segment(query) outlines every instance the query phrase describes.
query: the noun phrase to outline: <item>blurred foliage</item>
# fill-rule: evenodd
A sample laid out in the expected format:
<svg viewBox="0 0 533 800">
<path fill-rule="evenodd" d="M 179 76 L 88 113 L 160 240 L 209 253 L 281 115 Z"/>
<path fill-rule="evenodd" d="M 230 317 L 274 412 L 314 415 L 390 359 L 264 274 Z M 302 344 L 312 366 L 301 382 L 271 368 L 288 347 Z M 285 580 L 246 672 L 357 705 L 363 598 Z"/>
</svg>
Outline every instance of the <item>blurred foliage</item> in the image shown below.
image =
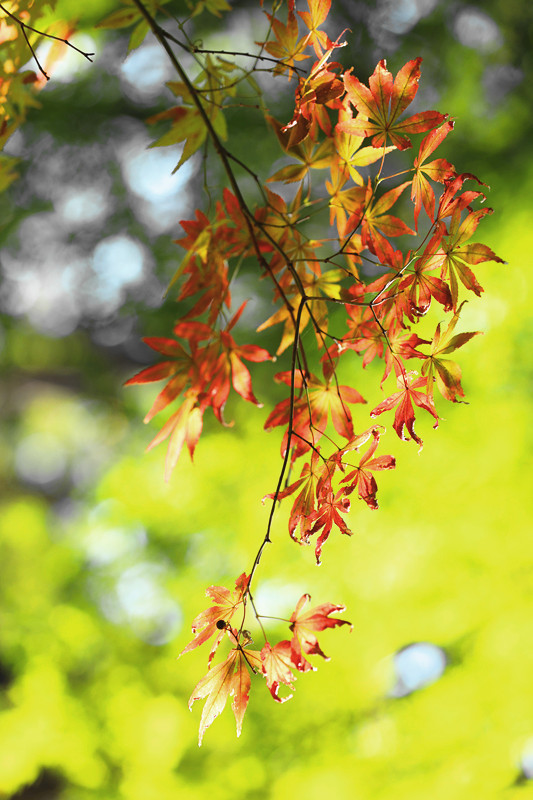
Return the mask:
<svg viewBox="0 0 533 800">
<path fill-rule="evenodd" d="M 204 607 L 203 586 L 230 581 L 249 564 L 264 532 L 267 511 L 259 499 L 272 489 L 279 469 L 279 438 L 261 432 L 274 392 L 260 376 L 255 388 L 266 409 L 228 408 L 234 430 L 215 429 L 200 444 L 193 467 L 183 458 L 168 486 L 163 481 L 163 453 L 141 454 L 151 435 L 139 424 L 153 392 L 119 387 L 148 356 L 138 341 L 141 333 L 162 334 L 176 314 L 171 300 L 162 305 L 164 284 L 176 269 L 178 224 L 200 202 L 201 162 L 195 161 L 196 178 L 175 191 L 164 228 L 156 226 L 149 201 L 128 180 L 128 170 L 149 141 L 142 120 L 165 107 L 170 95 L 138 89 L 127 78 L 127 37 L 93 30 L 91 25 L 115 6 L 110 0 L 60 0 L 57 12 L 81 12 L 79 27 L 97 45 L 97 63 L 46 86 L 37 109 L 12 144 L 22 176 L 0 200 L 3 227 L 2 352 L 4 387 L 0 423 L 0 565 L 0 797 L 140 800 L 321 797 L 399 800 L 533 797 L 532 589 L 531 526 L 533 327 L 531 320 L 533 163 L 530 152 L 533 73 L 532 18 L 527 0 L 471 4 L 398 0 L 336 3 L 338 27 L 353 30 L 341 58 L 364 79 L 383 55 L 393 68 L 418 54 L 424 58 L 420 97 L 458 119 L 445 156 L 492 185 L 490 203 L 497 211 L 484 228 L 484 240 L 510 263 L 483 265 L 484 298 L 470 300 L 464 329 L 486 331 L 470 343 L 461 360 L 468 405 L 448 406 L 438 432 L 419 424 L 426 446 L 421 456 L 410 443 L 398 447 L 398 470 L 381 478 L 379 512 L 354 503 L 351 540 L 333 536 L 322 570 L 316 570 L 311 550 L 301 550 L 287 538 L 285 509 L 278 512 L 274 542 L 263 559 L 256 601 L 284 617 L 306 589 L 316 602 L 344 602 L 355 629 L 324 636 L 324 648 L 333 661 L 298 683 L 294 699 L 280 707 L 272 703 L 261 678 L 256 679 L 241 739 L 235 740 L 232 715 L 222 715 L 197 749 L 198 710 L 188 713 L 185 702 L 204 669 L 204 653 L 174 660 L 188 639 L 190 619 Z M 97 268 L 96 247 L 117 237 L 135 244 L 144 259 L 136 280 Z M 439 670 L 402 671 L 399 655 L 416 642 L 433 643 L 444 658 Z M 251 109 L 242 123 L 230 121 L 244 151 L 259 137 L 257 169 L 275 153 Z M 238 33 L 205 14 L 195 22 L 198 37 L 220 48 Z M 84 218 L 67 209 L 86 189 L 105 211 Z M 233 4 L 241 37 L 256 38 L 247 4 Z M 275 113 L 290 115 L 290 91 Z M 256 291 L 244 271 L 243 297 Z"/>
</svg>

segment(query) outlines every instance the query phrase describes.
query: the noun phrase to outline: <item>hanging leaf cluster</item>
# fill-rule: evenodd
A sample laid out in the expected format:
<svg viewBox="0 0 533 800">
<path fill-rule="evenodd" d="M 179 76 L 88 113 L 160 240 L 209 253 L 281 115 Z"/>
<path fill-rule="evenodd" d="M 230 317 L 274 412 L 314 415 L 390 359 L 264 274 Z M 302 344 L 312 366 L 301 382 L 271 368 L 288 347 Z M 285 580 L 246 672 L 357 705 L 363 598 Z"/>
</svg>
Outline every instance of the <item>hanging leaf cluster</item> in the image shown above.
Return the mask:
<svg viewBox="0 0 533 800">
<path fill-rule="evenodd" d="M 294 0 L 264 13 L 265 36 L 251 53 L 204 51 L 187 31 L 199 13 L 233 13 L 224 0 L 204 0 L 190 4 L 191 18 L 176 25 L 165 0 L 122 0 L 99 27 L 110 29 L 132 28 L 130 48 L 138 47 L 148 33 L 164 48 L 176 75 L 168 85 L 177 103 L 146 120 L 162 130 L 153 146 L 183 144 L 177 169 L 199 152 L 218 163 L 224 178 L 210 212 L 197 209 L 192 219 L 182 221 L 176 244 L 183 255 L 168 290 L 178 302 L 176 323 L 166 336 L 149 336 L 144 340 L 161 358 L 128 380 L 128 384 L 163 383 L 144 421 L 163 413 L 166 419 L 148 447 L 167 441 L 165 476 L 168 481 L 184 450 L 194 457 L 207 413 L 226 426 L 225 407 L 232 393 L 259 407 L 252 383 L 254 364 L 280 359 L 272 375 L 280 397 L 266 417 L 265 430 L 279 430 L 281 465 L 264 500 L 272 502 L 268 525 L 249 570 L 236 579 L 234 591 L 212 585 L 206 591 L 213 604 L 193 620 L 194 639 L 182 650 L 185 654 L 210 641 L 207 673 L 194 688 L 190 702 L 205 699 L 199 739 L 231 698 L 239 734 L 253 681 L 263 681 L 275 701 L 284 702 L 280 687 L 292 690 L 296 675 L 314 669 L 309 658 L 323 654 L 316 633 L 350 623 L 335 616 L 345 608 L 328 602 L 305 611 L 310 595 L 304 594 L 287 620 L 288 637 L 274 642 L 254 601 L 253 584 L 264 547 L 271 542 L 272 520 L 278 503 L 291 497 L 287 531 L 298 544 L 312 545 L 318 564 L 330 535 L 352 536 L 349 522 L 352 502 L 376 511 L 379 473 L 395 469 L 394 437 L 424 445 L 416 425 L 424 414 L 438 427 L 440 400 L 456 403 L 464 399 L 460 364 L 447 357 L 468 343 L 478 331 L 457 332 L 467 297 L 482 294 L 478 267 L 489 260 L 504 263 L 490 248 L 475 241 L 477 226 L 492 210 L 484 205 L 487 188 L 475 175 L 457 170 L 443 155 L 455 123 L 446 112 L 415 109 L 422 58 L 412 58 L 393 75 L 382 58 L 367 81 L 337 60 L 346 42 L 326 31 L 332 0 L 309 0 L 298 9 Z M 250 91 L 283 163 L 264 176 L 257 174 L 241 153 L 233 152 L 226 110 L 250 102 Z M 5 139 L 20 120 L 19 108 L 35 103 L 28 89 L 46 73 L 9 71 L 3 61 L 1 136 Z M 242 320 L 246 302 L 235 308 L 232 297 L 241 263 L 252 263 L 259 294 L 272 302 L 272 313 L 260 321 L 252 342 Z M 0 34 L 19 66 L 28 57 L 23 36 L 29 12 L 12 2 L 1 21 Z M 253 75 L 259 68 L 279 80 L 295 102 L 291 119 L 277 119 Z M 381 364 L 377 381 L 385 396 L 376 404 L 363 395 L 357 377 L 369 364 Z M 275 355 L 261 342 L 265 330 L 279 331 Z M 261 195 L 261 202 L 254 202 L 242 176 L 243 169 Z M 194 56 L 195 69 L 188 71 L 180 60 L 182 50 Z M 254 649 L 250 626 L 257 626 L 262 644 Z M 339 375 L 351 375 L 348 385 Z M 424 336 L 417 332 L 424 319 Z"/>
<path fill-rule="evenodd" d="M 140 371 L 128 384 L 166 380 L 146 420 L 172 404 L 175 408 L 149 447 L 168 439 L 166 480 L 186 444 L 192 458 L 208 409 L 224 424 L 224 408 L 231 392 L 258 406 L 248 365 L 274 358 L 259 341 L 246 342 L 239 325 L 244 305 L 228 319 L 234 275 L 243 259 L 254 260 L 257 277 L 270 285 L 274 312 L 257 326 L 258 334 L 275 326 L 280 332 L 275 358 L 291 358 L 286 369 L 272 374 L 283 393 L 266 418 L 265 430 L 281 429 L 281 468 L 275 489 L 264 497 L 272 503 L 269 524 L 250 572 L 238 578 L 234 592 L 211 586 L 207 593 L 216 603 L 193 622 L 195 637 L 184 653 L 214 637 L 207 674 L 197 685 L 190 700 L 205 699 L 199 740 L 230 697 L 240 733 L 253 673 L 262 675 L 275 701 L 281 684 L 293 688 L 294 673 L 312 668 L 307 655 L 322 654 L 315 632 L 347 622 L 328 615 L 343 607 L 327 603 L 304 614 L 305 594 L 288 622 L 293 638 L 271 644 L 253 599 L 252 584 L 265 544 L 269 544 L 274 508 L 289 496 L 288 534 L 300 544 L 312 544 L 319 564 L 325 543 L 335 531 L 350 537 L 349 517 L 354 497 L 376 510 L 379 473 L 396 468 L 396 458 L 381 447 L 387 418 L 398 439 L 424 445 L 415 425 L 420 414 L 428 414 L 438 428 L 437 395 L 450 402 L 462 402 L 461 367 L 447 356 L 467 343 L 478 331 L 455 333 L 468 293 L 483 293 L 475 271 L 484 261 L 503 261 L 485 245 L 471 241 L 481 220 L 493 210 L 475 205 L 486 200 L 486 187 L 476 176 L 460 171 L 436 152 L 453 132 L 454 120 L 437 110 L 412 111 L 421 75 L 421 58 L 413 58 L 394 75 L 382 59 L 366 83 L 334 59 L 346 42 L 331 39 L 325 29 L 331 3 L 309 0 L 304 11 L 291 0 L 285 11 L 265 12 L 269 36 L 257 46 L 256 61 L 278 78 L 296 82 L 292 119 L 277 120 L 260 97 L 264 118 L 287 163 L 264 177 L 245 166 L 261 189 L 263 203 L 248 202 L 235 173 L 238 160 L 226 146 L 225 105 L 239 97 L 238 85 L 250 76 L 236 58 L 229 68 L 220 55 L 206 54 L 203 71 L 194 81 L 181 72 L 179 82 L 170 86 L 182 103 L 147 121 L 172 123 L 156 144 L 184 142 L 181 164 L 208 141 L 225 172 L 226 184 L 211 216 L 197 209 L 194 219 L 182 221 L 183 235 L 175 241 L 186 252 L 170 286 L 178 286 L 176 299 L 193 305 L 177 321 L 171 338 L 145 339 L 165 360 Z M 355 375 L 354 358 L 364 367 L 382 361 L 381 385 L 386 398 L 364 412 L 367 401 L 355 383 L 341 384 L 338 373 Z M 419 337 L 416 328 L 433 307 L 440 317 L 432 336 Z M 265 643 L 260 650 L 250 649 L 249 616 L 258 623 Z M 231 653 L 215 666 L 211 661 L 221 642 L 230 640 Z M 307 218 L 325 212 L 323 227 L 310 233 Z M 390 170 L 389 161 L 399 151 L 404 167 Z M 242 611 L 239 626 L 230 621 L 238 606 Z M 344 311 L 344 332 L 340 329 L 339 310 Z M 331 309 L 336 309 L 334 332 L 331 325 Z M 151 26 L 161 41 L 162 28 Z"/>
</svg>

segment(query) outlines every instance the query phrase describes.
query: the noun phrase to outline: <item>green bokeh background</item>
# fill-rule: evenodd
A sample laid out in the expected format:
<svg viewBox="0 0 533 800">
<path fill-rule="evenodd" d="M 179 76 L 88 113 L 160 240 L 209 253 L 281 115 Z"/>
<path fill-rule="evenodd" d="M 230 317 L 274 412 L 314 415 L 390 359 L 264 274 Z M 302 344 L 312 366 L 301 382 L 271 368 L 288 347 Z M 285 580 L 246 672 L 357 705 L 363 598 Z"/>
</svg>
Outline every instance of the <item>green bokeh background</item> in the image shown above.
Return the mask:
<svg viewBox="0 0 533 800">
<path fill-rule="evenodd" d="M 320 643 L 332 660 L 298 679 L 294 697 L 281 707 L 273 703 L 260 677 L 255 678 L 240 740 L 229 708 L 213 725 L 198 749 L 199 702 L 190 714 L 186 699 L 205 670 L 205 652 L 175 659 L 189 639 L 190 620 L 205 606 L 204 589 L 210 583 L 229 585 L 249 565 L 264 534 L 268 510 L 260 498 L 273 489 L 279 469 L 279 436 L 261 431 L 273 398 L 268 367 L 261 364 L 254 389 L 266 401 L 263 410 L 235 404 L 227 410 L 234 429 L 207 428 L 192 465 L 183 457 L 168 485 L 163 482 L 163 450 L 142 454 L 151 434 L 140 424 L 154 391 L 120 388 L 146 354 L 98 344 L 88 323 L 64 338 L 38 334 L 22 316 L 3 315 L 4 398 L 1 411 L 0 626 L 0 797 L 63 799 L 192 800 L 236 798 L 334 797 L 362 800 L 484 800 L 533 797 L 527 757 L 533 758 L 533 670 L 532 435 L 533 326 L 532 322 L 533 162 L 531 155 L 531 11 L 527 2 L 509 0 L 504 4 L 438 5 L 411 28 L 395 35 L 375 21 L 390 18 L 409 3 L 334 4 L 340 31 L 355 16 L 350 57 L 362 79 L 385 54 L 393 71 L 419 53 L 424 56 L 424 80 L 439 107 L 457 119 L 454 135 L 446 140 L 446 158 L 492 185 L 489 201 L 497 212 L 481 224 L 478 237 L 509 263 L 481 265 L 476 272 L 485 290 L 481 299 L 470 296 L 461 329 L 485 331 L 459 353 L 468 405 L 441 404 L 439 430 L 422 417 L 417 424 L 425 449 L 387 437 L 398 461 L 396 472 L 381 474 L 378 513 L 354 502 L 350 518 L 352 540 L 333 532 L 317 570 L 311 548 L 299 548 L 289 540 L 282 507 L 258 575 L 258 596 L 275 614 L 288 615 L 304 590 L 317 602 L 343 602 L 354 628 L 323 632 Z M 154 111 L 121 97 L 119 84 L 97 60 L 93 79 L 84 72 L 75 92 L 69 83 L 42 94 L 43 109 L 28 120 L 27 143 L 50 130 L 56 142 L 81 141 L 82 131 L 67 120 L 87 101 L 91 80 L 105 87 L 99 102 L 94 96 L 82 133 L 91 141 L 90 116 L 99 122 L 118 113 L 142 119 Z M 448 663 L 440 679 L 403 697 L 391 696 L 396 680 L 394 654 L 414 642 L 430 642 L 444 649 Z M 462 9 L 480 9 L 497 23 L 502 38 L 493 50 L 462 45 L 453 33 L 453 17 Z M 4 203 L 5 247 L 13 245 L 22 219 L 43 208 L 31 196 L 31 146 L 27 170 Z M 119 313 L 136 316 L 136 334 L 162 332 L 176 312 L 169 301 L 161 313 L 130 297 Z M 151 238 L 120 206 L 108 230 L 129 224 L 155 250 L 158 275 L 170 277 L 176 256 L 164 237 Z M 522 71 L 523 79 L 500 97 L 489 79 L 502 64 Z M 372 368 L 363 377 L 354 358 L 354 382 L 374 406 L 381 398 Z M 17 466 L 28 452 L 55 481 L 30 481 Z M 101 0 L 80 23 L 84 26 L 113 6 Z M 267 145 L 257 154 L 258 170 L 269 167 Z M 202 36 L 213 35 L 213 21 L 197 21 Z M 124 57 L 127 40 L 115 39 Z M 104 34 L 92 34 L 103 49 Z"/>
</svg>

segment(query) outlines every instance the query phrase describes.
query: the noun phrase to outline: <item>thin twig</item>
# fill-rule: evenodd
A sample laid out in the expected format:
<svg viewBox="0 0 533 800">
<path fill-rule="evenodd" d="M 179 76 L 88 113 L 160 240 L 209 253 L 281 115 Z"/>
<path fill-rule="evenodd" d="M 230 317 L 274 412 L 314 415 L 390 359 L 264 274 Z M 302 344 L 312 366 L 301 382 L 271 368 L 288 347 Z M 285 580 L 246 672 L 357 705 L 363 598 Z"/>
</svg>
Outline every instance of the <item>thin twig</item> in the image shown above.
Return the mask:
<svg viewBox="0 0 533 800">
<path fill-rule="evenodd" d="M 26 33 L 26 29 L 41 36 L 55 40 L 63 43 L 74 50 L 79 53 L 92 63 L 92 57 L 96 53 L 88 53 L 77 47 L 68 40 L 39 30 L 25 23 L 9 11 L 0 3 L 0 9 L 19 26 L 26 42 L 30 50 L 39 70 L 46 80 L 50 80 L 50 76 L 46 72 L 40 63 Z"/>
<path fill-rule="evenodd" d="M 296 72 L 306 73 L 306 70 L 300 67 L 288 64 L 279 59 L 262 55 L 236 51 L 216 50 L 205 49 L 193 46 L 193 52 L 202 54 L 223 55 L 239 56 L 243 57 L 252 58 L 257 61 L 259 60 L 268 61 L 287 68 L 291 68 Z"/>
</svg>

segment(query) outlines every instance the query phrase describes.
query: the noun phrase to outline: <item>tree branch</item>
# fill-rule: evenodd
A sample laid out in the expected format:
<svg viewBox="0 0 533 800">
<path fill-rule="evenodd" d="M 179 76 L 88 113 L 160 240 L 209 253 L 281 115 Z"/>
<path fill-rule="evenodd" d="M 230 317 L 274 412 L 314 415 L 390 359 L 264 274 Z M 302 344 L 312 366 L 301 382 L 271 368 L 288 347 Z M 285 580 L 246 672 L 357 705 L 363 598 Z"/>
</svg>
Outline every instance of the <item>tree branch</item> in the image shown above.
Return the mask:
<svg viewBox="0 0 533 800">
<path fill-rule="evenodd" d="M 88 53 L 75 46 L 69 40 L 39 30 L 25 23 L 9 11 L 0 2 L 0 9 L 19 26 L 26 42 L 30 50 L 39 70 L 46 80 L 50 80 L 50 76 L 46 72 L 40 63 L 34 49 L 29 40 L 26 31 L 27 30 L 31 31 L 41 36 L 58 41 L 63 43 L 83 56 L 92 63 L 92 57 L 96 53 Z"/>
</svg>

